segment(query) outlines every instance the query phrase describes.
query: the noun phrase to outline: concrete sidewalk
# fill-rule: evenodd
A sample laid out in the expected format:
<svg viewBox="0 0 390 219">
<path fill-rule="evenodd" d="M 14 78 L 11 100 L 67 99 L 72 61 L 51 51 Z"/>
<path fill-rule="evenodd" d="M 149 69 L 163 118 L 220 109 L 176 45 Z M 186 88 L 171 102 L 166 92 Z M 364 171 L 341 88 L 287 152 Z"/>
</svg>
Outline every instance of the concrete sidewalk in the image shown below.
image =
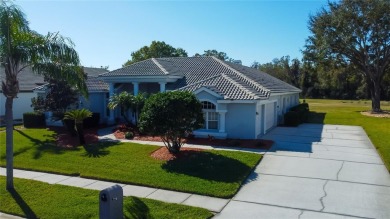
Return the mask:
<svg viewBox="0 0 390 219">
<path fill-rule="evenodd" d="M 30 171 L 14 169 L 14 177 L 39 181 L 51 184 L 56 184 L 76 187 L 95 190 L 102 190 L 106 188 L 117 184 L 123 187 L 124 196 L 132 196 L 157 200 L 170 203 L 174 203 L 203 208 L 207 209 L 213 212 L 220 212 L 230 200 L 193 194 L 173 191 L 141 186 L 123 184 L 98 180 L 69 176 L 48 173 L 42 172 Z M 5 176 L 6 170 L 0 167 L 0 175 Z"/>
<path fill-rule="evenodd" d="M 364 218 L 390 218 L 390 175 L 362 127 L 352 126 L 309 124 L 304 124 L 296 128 L 278 127 L 262 138 L 274 140 L 275 144 L 271 150 L 264 155 L 263 159 L 236 195 L 216 218 Z"/>
</svg>

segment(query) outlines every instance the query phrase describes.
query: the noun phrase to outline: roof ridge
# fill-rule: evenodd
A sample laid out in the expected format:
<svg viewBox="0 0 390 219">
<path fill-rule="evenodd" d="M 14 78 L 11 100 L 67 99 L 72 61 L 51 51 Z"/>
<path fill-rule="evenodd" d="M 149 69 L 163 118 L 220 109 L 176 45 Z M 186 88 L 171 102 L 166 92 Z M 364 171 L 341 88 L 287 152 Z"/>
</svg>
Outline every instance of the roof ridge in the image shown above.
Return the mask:
<svg viewBox="0 0 390 219">
<path fill-rule="evenodd" d="M 166 75 L 170 73 L 159 63 L 157 59 L 153 58 L 150 59 L 160 68 L 160 70 L 164 72 L 165 75 L 166 73 Z"/>
<path fill-rule="evenodd" d="M 240 84 L 236 82 L 236 81 L 231 78 L 226 74 L 223 73 L 221 76 L 236 86 L 241 90 L 245 92 L 249 95 L 255 98 L 255 99 L 260 98 L 260 97 L 255 94 Z"/>
<path fill-rule="evenodd" d="M 203 80 L 190 84 L 183 87 L 180 87 L 178 90 L 190 87 L 204 82 L 208 80 L 210 80 L 221 76 L 223 74 L 218 74 L 213 76 L 212 76 Z"/>
<path fill-rule="evenodd" d="M 237 70 L 233 68 L 227 64 L 223 61 L 213 56 L 212 57 L 212 58 L 221 64 L 225 67 L 229 69 L 233 72 L 238 76 L 243 78 L 245 83 L 249 84 L 251 86 L 257 87 L 260 91 L 261 93 L 266 95 L 266 97 L 269 97 L 270 95 L 270 90 L 260 85 L 255 81 L 245 75 Z"/>
</svg>

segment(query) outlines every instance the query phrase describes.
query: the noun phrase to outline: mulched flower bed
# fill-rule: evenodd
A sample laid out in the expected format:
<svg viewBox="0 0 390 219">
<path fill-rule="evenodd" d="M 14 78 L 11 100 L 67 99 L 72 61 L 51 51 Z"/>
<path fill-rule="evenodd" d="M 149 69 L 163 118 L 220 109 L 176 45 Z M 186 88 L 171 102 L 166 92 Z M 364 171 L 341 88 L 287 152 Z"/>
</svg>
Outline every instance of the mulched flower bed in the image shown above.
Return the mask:
<svg viewBox="0 0 390 219">
<path fill-rule="evenodd" d="M 48 130 L 51 130 L 58 134 L 56 136 L 56 141 L 58 146 L 63 148 L 67 148 L 71 149 L 76 147 L 80 145 L 77 135 L 73 137 L 65 127 L 49 127 Z M 98 142 L 98 137 L 97 132 L 98 128 L 91 128 L 89 129 L 85 129 L 84 131 L 84 135 L 86 143 L 86 144 L 90 144 Z"/>
<path fill-rule="evenodd" d="M 187 138 L 189 139 L 184 139 L 185 143 L 192 144 L 210 146 L 217 146 L 238 147 L 249 148 L 262 149 L 267 150 L 271 148 L 274 142 L 272 140 L 254 139 L 225 139 L 203 138 Z M 157 136 L 153 136 L 141 135 L 139 131 L 134 127 L 128 127 L 124 125 L 118 125 L 113 131 L 114 136 L 118 139 L 125 139 L 125 132 L 133 132 L 134 136 L 133 140 L 150 141 L 155 141 L 162 142 L 161 138 Z"/>
<path fill-rule="evenodd" d="M 173 160 L 180 158 L 183 158 L 188 157 L 197 152 L 202 151 L 203 151 L 203 149 L 191 148 L 181 148 L 179 153 L 175 154 L 171 154 L 166 147 L 160 147 L 162 148 L 158 149 L 151 154 L 151 157 L 158 160 L 168 161 Z"/>
</svg>

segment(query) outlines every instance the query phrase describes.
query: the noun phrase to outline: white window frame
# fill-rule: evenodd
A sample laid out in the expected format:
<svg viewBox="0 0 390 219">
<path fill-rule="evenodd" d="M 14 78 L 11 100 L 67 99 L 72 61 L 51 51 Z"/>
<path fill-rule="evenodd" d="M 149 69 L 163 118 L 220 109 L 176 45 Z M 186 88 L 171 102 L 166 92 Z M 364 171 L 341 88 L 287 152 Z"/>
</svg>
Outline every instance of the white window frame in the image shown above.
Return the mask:
<svg viewBox="0 0 390 219">
<path fill-rule="evenodd" d="M 209 101 L 202 101 L 202 111 L 204 115 L 205 121 L 205 127 L 204 125 L 203 129 L 210 130 L 219 130 L 220 122 L 219 114 L 216 110 L 216 105 L 213 103 Z M 203 107 L 203 103 L 206 102 L 213 105 L 214 107 L 214 109 L 204 109 Z M 212 129 L 209 128 L 209 122 L 217 122 L 217 127 Z M 210 120 L 209 118 L 213 116 L 209 115 L 212 113 L 215 113 L 217 119 L 215 120 Z"/>
</svg>

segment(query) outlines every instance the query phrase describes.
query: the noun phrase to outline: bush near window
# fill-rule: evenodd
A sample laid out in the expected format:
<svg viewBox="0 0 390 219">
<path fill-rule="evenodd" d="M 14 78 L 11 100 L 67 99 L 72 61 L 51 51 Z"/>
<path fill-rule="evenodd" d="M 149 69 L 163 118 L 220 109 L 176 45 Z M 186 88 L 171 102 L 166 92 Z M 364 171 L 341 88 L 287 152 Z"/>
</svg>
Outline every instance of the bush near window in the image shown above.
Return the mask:
<svg viewBox="0 0 390 219">
<path fill-rule="evenodd" d="M 25 128 L 34 128 L 45 127 L 46 125 L 45 119 L 45 115 L 42 113 L 30 112 L 28 113 L 24 113 L 23 116 L 23 123 Z"/>
<path fill-rule="evenodd" d="M 202 128 L 204 121 L 202 109 L 202 105 L 193 93 L 186 91 L 173 91 L 171 92 L 158 93 L 149 97 L 146 101 L 140 117 L 139 125 L 141 132 L 146 132 L 152 135 L 161 137 L 168 150 L 172 153 L 178 153 L 183 143 L 182 140 L 186 135 L 196 129 Z"/>
</svg>

